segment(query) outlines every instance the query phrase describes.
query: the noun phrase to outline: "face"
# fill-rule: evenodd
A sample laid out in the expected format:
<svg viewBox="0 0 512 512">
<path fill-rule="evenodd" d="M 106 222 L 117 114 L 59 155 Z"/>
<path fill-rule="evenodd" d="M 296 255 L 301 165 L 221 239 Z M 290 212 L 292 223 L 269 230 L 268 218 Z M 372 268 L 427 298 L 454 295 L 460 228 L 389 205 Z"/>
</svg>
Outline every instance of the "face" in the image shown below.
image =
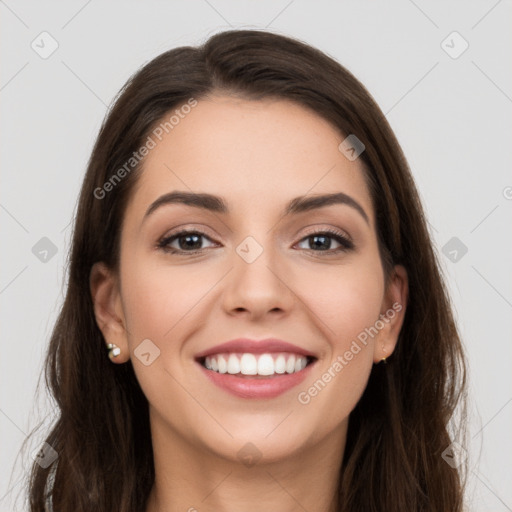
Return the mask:
<svg viewBox="0 0 512 512">
<path fill-rule="evenodd" d="M 97 318 L 107 341 L 117 344 L 123 352 L 115 361 L 122 364 L 131 358 L 138 381 L 150 404 L 152 429 L 180 442 L 198 447 L 202 452 L 232 460 L 240 459 L 240 450 L 252 443 L 264 459 L 282 459 L 327 441 L 338 442 L 346 431 L 348 418 L 363 392 L 373 365 L 393 352 L 405 311 L 406 273 L 398 266 L 388 289 L 384 289 L 384 275 L 378 249 L 374 211 L 359 159 L 351 161 L 337 148 L 344 138 L 331 124 L 301 106 L 282 100 L 245 100 L 224 96 L 212 96 L 199 102 L 148 154 L 122 223 L 120 271 L 117 276 L 98 264 L 92 269 L 91 282 Z M 210 208 L 161 197 L 176 192 L 215 195 L 220 201 L 208 201 Z M 340 193 L 338 201 L 300 208 L 298 198 L 309 199 Z M 217 345 L 239 338 L 254 340 L 254 344 L 216 349 Z M 283 340 L 294 347 L 265 344 L 267 338 Z M 212 348 L 215 355 L 206 360 L 197 358 Z M 241 361 L 246 375 L 241 375 L 235 361 Z M 258 372 L 271 375 L 250 375 L 261 362 Z"/>
</svg>

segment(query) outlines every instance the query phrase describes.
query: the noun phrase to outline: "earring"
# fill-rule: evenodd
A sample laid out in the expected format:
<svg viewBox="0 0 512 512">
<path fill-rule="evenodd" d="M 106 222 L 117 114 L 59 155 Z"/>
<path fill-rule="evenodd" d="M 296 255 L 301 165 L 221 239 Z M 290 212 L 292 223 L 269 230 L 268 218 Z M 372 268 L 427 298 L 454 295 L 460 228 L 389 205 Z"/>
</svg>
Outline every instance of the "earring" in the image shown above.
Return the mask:
<svg viewBox="0 0 512 512">
<path fill-rule="evenodd" d="M 385 357 L 381 359 L 381 363 L 383 364 L 387 364 L 387 360 L 386 362 L 387 357 Z M 386 352 L 386 349 L 384 345 L 383 346 L 382 348 L 383 352 Z"/>
<path fill-rule="evenodd" d="M 107 346 L 107 348 L 109 351 L 108 355 L 111 360 L 112 360 L 118 356 L 121 352 L 121 349 L 114 344 L 108 343 Z"/>
</svg>

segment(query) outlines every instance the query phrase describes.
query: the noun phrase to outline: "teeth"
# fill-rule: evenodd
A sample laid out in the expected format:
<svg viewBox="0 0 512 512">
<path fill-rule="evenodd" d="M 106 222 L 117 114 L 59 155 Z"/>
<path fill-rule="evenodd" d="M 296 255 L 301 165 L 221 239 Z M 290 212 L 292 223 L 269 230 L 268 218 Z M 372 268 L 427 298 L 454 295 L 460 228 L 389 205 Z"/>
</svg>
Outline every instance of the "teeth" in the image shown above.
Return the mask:
<svg viewBox="0 0 512 512">
<path fill-rule="evenodd" d="M 276 359 L 275 361 L 275 365 L 274 369 L 277 374 L 281 374 L 285 373 L 286 369 L 286 360 L 284 356 L 283 355 L 279 355 Z"/>
<path fill-rule="evenodd" d="M 286 373 L 291 374 L 300 371 L 306 367 L 307 363 L 307 357 L 293 354 L 285 353 L 274 354 L 266 353 L 258 355 L 250 353 L 237 354 L 232 353 L 228 354 L 219 354 L 211 356 L 207 356 L 204 361 L 204 366 L 208 369 L 222 374 L 225 373 L 233 374 L 270 376 L 276 374 L 282 374 Z"/>
<path fill-rule="evenodd" d="M 270 354 L 263 354 L 258 358 L 257 369 L 257 373 L 260 375 L 272 375 L 275 373 L 274 368 L 274 360 Z"/>
<path fill-rule="evenodd" d="M 218 364 L 218 372 L 222 374 L 227 373 L 227 364 L 226 359 L 222 356 L 218 356 L 217 360 Z M 213 370 L 213 365 L 212 368 Z"/>
<path fill-rule="evenodd" d="M 295 364 L 295 372 L 297 372 L 301 370 L 305 367 L 304 358 L 297 358 Z"/>
<path fill-rule="evenodd" d="M 286 364 L 286 372 L 289 373 L 293 373 L 295 370 L 295 357 L 293 354 L 288 360 Z"/>
<path fill-rule="evenodd" d="M 227 365 L 227 372 L 230 374 L 236 374 L 240 373 L 240 362 L 238 357 L 234 354 L 230 354 Z M 212 368 L 213 370 L 213 365 Z"/>
<path fill-rule="evenodd" d="M 240 359 L 240 372 L 245 375 L 254 375 L 258 374 L 259 364 L 256 358 L 253 354 L 249 353 L 244 353 Z"/>
</svg>

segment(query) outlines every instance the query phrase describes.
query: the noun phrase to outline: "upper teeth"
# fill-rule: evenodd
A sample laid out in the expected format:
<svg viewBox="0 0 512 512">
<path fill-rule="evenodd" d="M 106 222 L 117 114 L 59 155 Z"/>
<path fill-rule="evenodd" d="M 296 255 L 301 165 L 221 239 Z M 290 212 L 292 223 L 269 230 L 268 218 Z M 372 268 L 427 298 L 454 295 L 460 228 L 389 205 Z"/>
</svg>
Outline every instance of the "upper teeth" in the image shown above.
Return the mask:
<svg viewBox="0 0 512 512">
<path fill-rule="evenodd" d="M 304 369 L 307 364 L 307 357 L 299 355 L 284 353 L 275 354 L 266 353 L 258 355 L 247 353 L 239 354 L 231 353 L 229 354 L 218 354 L 206 357 L 204 361 L 204 366 L 208 369 L 221 373 L 252 375 L 268 375 L 289 373 L 290 374 Z"/>
</svg>

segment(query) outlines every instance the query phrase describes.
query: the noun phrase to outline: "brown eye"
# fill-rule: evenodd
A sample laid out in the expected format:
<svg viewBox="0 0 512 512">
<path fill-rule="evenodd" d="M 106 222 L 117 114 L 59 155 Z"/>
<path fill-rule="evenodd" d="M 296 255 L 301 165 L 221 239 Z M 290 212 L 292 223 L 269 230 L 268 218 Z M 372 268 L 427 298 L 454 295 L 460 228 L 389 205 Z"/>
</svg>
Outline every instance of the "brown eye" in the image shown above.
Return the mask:
<svg viewBox="0 0 512 512">
<path fill-rule="evenodd" d="M 192 253 L 199 252 L 205 249 L 202 245 L 202 239 L 211 240 L 205 234 L 198 231 L 181 231 L 181 232 L 165 237 L 159 241 L 158 246 L 161 249 L 167 252 L 176 253 Z M 174 247 L 170 244 L 175 244 Z"/>
<path fill-rule="evenodd" d="M 343 233 L 336 231 L 328 230 L 324 230 L 308 234 L 308 236 L 302 239 L 300 243 L 306 243 L 308 247 L 302 247 L 302 249 L 309 250 L 316 252 L 328 252 L 329 254 L 352 250 L 354 246 L 353 242 L 348 239 Z M 339 247 L 332 249 L 332 243 L 333 238 L 338 245 L 339 243 Z"/>
</svg>

